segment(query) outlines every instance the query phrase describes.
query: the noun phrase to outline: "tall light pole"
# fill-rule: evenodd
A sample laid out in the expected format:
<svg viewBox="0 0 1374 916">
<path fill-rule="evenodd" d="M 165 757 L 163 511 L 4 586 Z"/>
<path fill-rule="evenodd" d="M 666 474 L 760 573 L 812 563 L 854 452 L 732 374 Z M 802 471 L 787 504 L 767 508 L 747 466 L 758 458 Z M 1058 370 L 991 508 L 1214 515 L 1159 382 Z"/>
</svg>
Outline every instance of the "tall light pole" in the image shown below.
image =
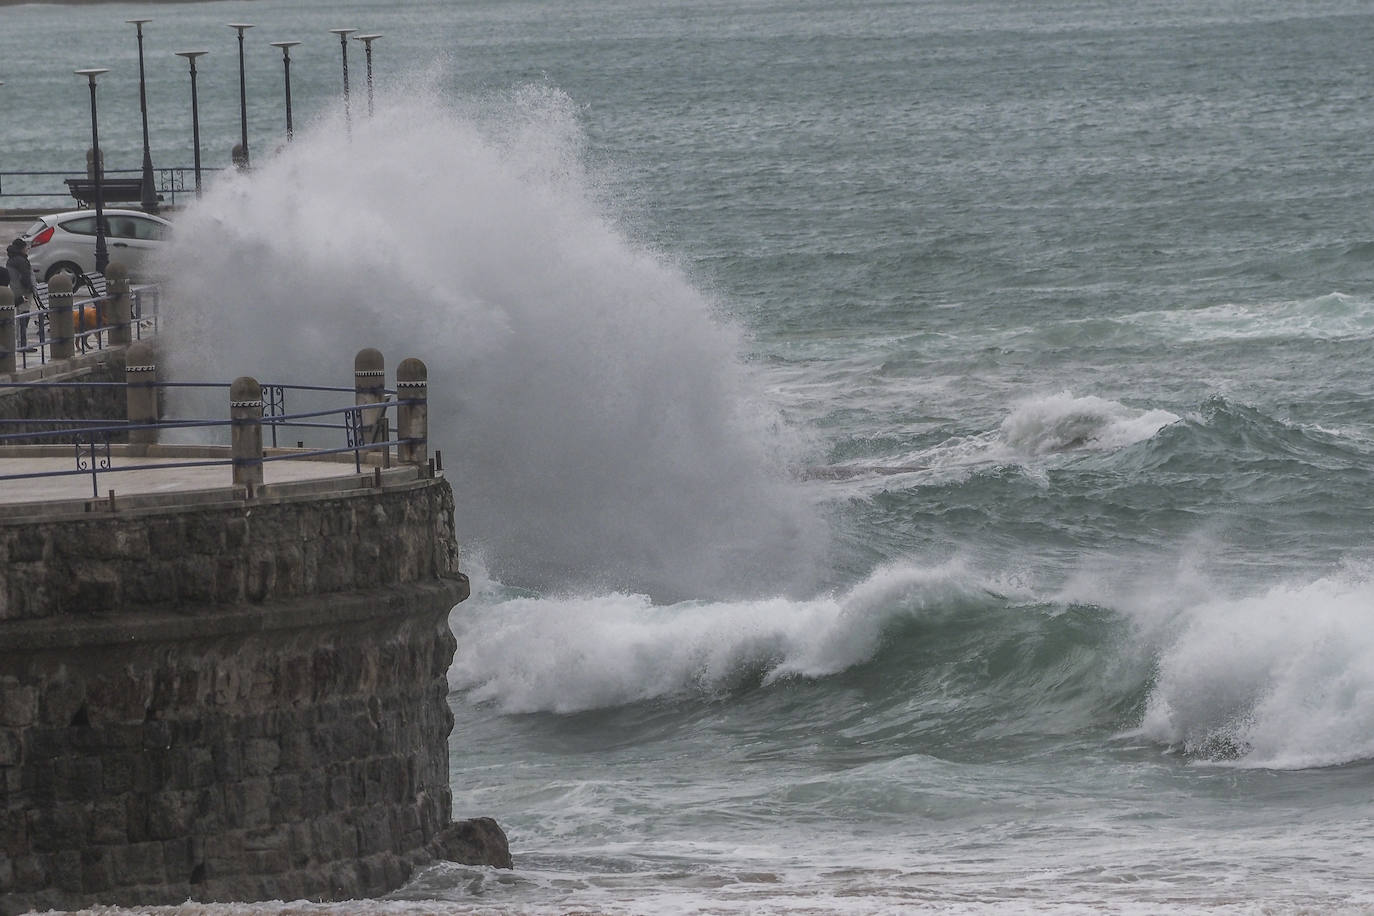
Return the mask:
<svg viewBox="0 0 1374 916">
<path fill-rule="evenodd" d="M 96 220 L 95 232 L 96 236 L 95 261 L 96 272 L 104 274 L 109 261 L 106 243 L 103 213 L 103 164 L 100 152 L 96 95 L 96 77 L 107 72 L 109 68 L 88 68 L 74 71 L 76 75 L 85 76 L 88 80 L 90 96 L 92 147 L 94 151 L 94 196 Z"/>
<path fill-rule="evenodd" d="M 290 76 L 290 59 L 289 52 L 290 48 L 299 45 L 301 41 L 278 41 L 271 44 L 282 49 L 283 57 L 285 88 L 286 126 L 287 141 L 291 142 L 293 135 Z"/>
<path fill-rule="evenodd" d="M 373 114 L 373 79 L 372 56 L 372 42 L 384 36 L 380 33 L 370 33 L 368 34 L 354 36 L 355 40 L 363 41 L 365 48 L 366 66 L 368 97 L 368 112 L 370 118 Z"/>
<path fill-rule="evenodd" d="M 354 28 L 338 28 L 328 30 L 332 33 L 339 35 L 341 46 L 343 82 L 343 92 L 346 122 L 350 124 L 349 95 L 349 84 L 347 42 L 348 36 L 358 30 Z"/>
<path fill-rule="evenodd" d="M 140 107 L 142 119 L 143 149 L 142 176 L 141 205 L 146 212 L 155 213 L 158 209 L 153 176 L 150 148 L 146 96 L 143 35 L 142 26 L 153 20 L 144 18 L 126 20 L 126 23 L 135 25 L 137 30 L 137 39 L 139 54 L 139 85 Z"/>
<path fill-rule="evenodd" d="M 240 168 L 245 169 L 249 166 L 249 153 L 246 102 L 245 62 L 244 57 L 244 34 L 247 29 L 254 27 L 252 24 L 232 23 L 227 26 L 237 30 L 239 50 L 239 71 L 240 93 L 241 123 L 241 158 L 238 163 Z"/>
<path fill-rule="evenodd" d="M 179 56 L 183 56 L 188 60 L 191 80 L 191 91 L 194 155 L 194 166 L 196 193 L 198 199 L 202 193 L 201 148 L 199 137 L 196 58 L 209 52 L 205 50 L 174 52 Z"/>
</svg>

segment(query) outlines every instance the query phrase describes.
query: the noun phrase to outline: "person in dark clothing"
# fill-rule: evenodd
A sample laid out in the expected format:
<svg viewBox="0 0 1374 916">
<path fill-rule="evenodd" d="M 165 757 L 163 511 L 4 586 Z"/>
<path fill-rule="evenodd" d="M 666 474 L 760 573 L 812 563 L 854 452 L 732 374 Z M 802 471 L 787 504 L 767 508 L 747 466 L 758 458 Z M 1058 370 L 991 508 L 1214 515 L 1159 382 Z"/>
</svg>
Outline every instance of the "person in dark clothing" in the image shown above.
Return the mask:
<svg viewBox="0 0 1374 916">
<path fill-rule="evenodd" d="M 28 346 L 27 337 L 28 313 L 36 297 L 32 268 L 27 255 L 27 243 L 22 239 L 15 239 L 7 248 L 6 268 L 9 278 L 9 286 L 13 296 L 16 315 L 18 346 L 20 350 L 29 351 L 36 349 Z"/>
</svg>

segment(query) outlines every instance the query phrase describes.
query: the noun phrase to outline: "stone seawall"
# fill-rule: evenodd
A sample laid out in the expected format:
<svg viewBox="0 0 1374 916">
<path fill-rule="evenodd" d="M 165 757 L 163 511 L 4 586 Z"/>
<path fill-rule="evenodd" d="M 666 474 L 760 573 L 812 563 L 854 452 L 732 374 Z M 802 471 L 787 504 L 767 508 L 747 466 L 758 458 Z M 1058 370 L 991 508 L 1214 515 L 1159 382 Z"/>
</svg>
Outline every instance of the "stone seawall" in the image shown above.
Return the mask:
<svg viewBox="0 0 1374 916">
<path fill-rule="evenodd" d="M 91 420 L 107 420 L 113 423 L 124 422 L 126 415 L 126 393 L 124 389 L 126 348 L 118 347 L 85 354 L 74 359 L 17 372 L 14 380 L 32 382 L 121 383 L 121 387 L 96 387 L 47 388 L 37 387 L 0 389 L 0 419 L 66 418 L 79 417 Z M 70 421 L 57 419 L 52 423 L 13 427 L 0 423 L 0 432 L 9 433 L 70 428 Z M 44 437 L 33 442 L 70 442 L 70 438 Z M 25 440 L 10 440 L 14 445 Z"/>
<path fill-rule="evenodd" d="M 122 503 L 119 511 L 77 519 L 0 519 L 0 913 L 93 905 L 376 896 L 399 886 L 419 864 L 432 860 L 438 835 L 449 822 L 447 670 L 455 647 L 446 615 L 468 592 L 459 572 L 449 484 L 416 471 L 412 479 L 373 489 L 237 500 L 180 508 Z"/>
</svg>

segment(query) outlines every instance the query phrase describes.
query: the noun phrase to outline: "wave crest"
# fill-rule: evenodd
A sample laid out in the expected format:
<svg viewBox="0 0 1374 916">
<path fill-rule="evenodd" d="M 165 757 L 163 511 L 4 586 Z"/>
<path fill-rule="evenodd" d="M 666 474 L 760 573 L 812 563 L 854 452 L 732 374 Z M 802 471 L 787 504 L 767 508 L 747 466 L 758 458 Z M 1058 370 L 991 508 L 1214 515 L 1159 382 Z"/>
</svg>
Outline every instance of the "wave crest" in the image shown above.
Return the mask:
<svg viewBox="0 0 1374 916">
<path fill-rule="evenodd" d="M 1162 651 L 1139 733 L 1200 758 L 1231 761 L 1243 767 L 1300 768 L 1336 765 L 1374 757 L 1374 632 L 1367 613 L 1374 604 L 1374 585 L 1365 574 L 1352 573 L 1303 585 L 1278 585 L 1254 597 L 1208 601 L 1189 608 L 1175 637 Z"/>
</svg>

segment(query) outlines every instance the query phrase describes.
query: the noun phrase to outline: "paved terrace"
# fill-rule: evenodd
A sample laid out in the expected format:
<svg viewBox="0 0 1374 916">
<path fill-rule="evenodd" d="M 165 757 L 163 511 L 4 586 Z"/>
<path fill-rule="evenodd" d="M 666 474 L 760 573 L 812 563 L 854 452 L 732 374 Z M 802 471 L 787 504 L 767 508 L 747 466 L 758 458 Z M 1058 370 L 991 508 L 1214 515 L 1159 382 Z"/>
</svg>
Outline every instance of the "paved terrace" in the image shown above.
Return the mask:
<svg viewBox="0 0 1374 916">
<path fill-rule="evenodd" d="M 359 352 L 354 362 L 354 389 L 300 386 L 302 393 L 325 397 L 337 405 L 325 410 L 287 416 L 284 406 L 293 386 L 263 386 L 249 377 L 232 383 L 188 383 L 226 390 L 225 412 L 218 418 L 164 420 L 157 415 L 160 402 L 153 341 L 140 341 L 31 369 L 0 374 L 0 403 L 34 394 L 40 399 L 26 405 L 10 403 L 0 420 L 0 517 L 10 520 L 120 510 L 305 497 L 400 485 L 442 472 L 442 456 L 428 456 L 425 367 L 419 360 L 405 360 L 398 369 L 396 392 L 385 389 L 382 355 L 371 348 Z M 229 445 L 171 444 L 159 441 L 169 430 L 181 439 L 187 424 L 230 432 Z M 264 426 L 293 439 L 292 430 L 304 428 L 314 440 L 310 448 L 263 447 Z M 121 381 L 83 383 L 96 371 Z M 65 429 L 58 438 L 45 438 L 40 429 Z M 43 396 L 75 398 L 77 403 L 43 400 Z M 96 408 L 87 397 L 104 397 L 105 403 Z M 29 425 L 3 417 L 29 417 Z"/>
<path fill-rule="evenodd" d="M 231 468 L 226 465 L 187 467 L 185 463 L 200 460 L 229 461 L 227 450 L 167 447 L 163 450 L 179 452 L 165 457 L 139 457 L 111 454 L 108 469 L 99 470 L 96 477 L 99 497 L 93 497 L 92 473 L 88 470 L 77 472 L 71 445 L 63 454 L 18 457 L 0 456 L 0 477 L 30 474 L 63 474 L 25 479 L 0 480 L 0 504 L 6 517 L 82 513 L 110 506 L 112 492 L 114 505 L 121 508 L 245 499 L 245 488 L 232 486 Z M 253 491 L 256 499 L 360 489 L 416 478 L 419 468 L 396 468 L 383 471 L 370 461 L 361 474 L 357 473 L 351 454 L 344 459 L 324 460 L 318 458 L 264 461 L 264 481 Z M 140 469 L 124 471 L 118 469 L 136 466 Z M 268 454 L 287 455 L 283 450 Z M 314 486 L 300 485 L 312 481 Z"/>
</svg>

